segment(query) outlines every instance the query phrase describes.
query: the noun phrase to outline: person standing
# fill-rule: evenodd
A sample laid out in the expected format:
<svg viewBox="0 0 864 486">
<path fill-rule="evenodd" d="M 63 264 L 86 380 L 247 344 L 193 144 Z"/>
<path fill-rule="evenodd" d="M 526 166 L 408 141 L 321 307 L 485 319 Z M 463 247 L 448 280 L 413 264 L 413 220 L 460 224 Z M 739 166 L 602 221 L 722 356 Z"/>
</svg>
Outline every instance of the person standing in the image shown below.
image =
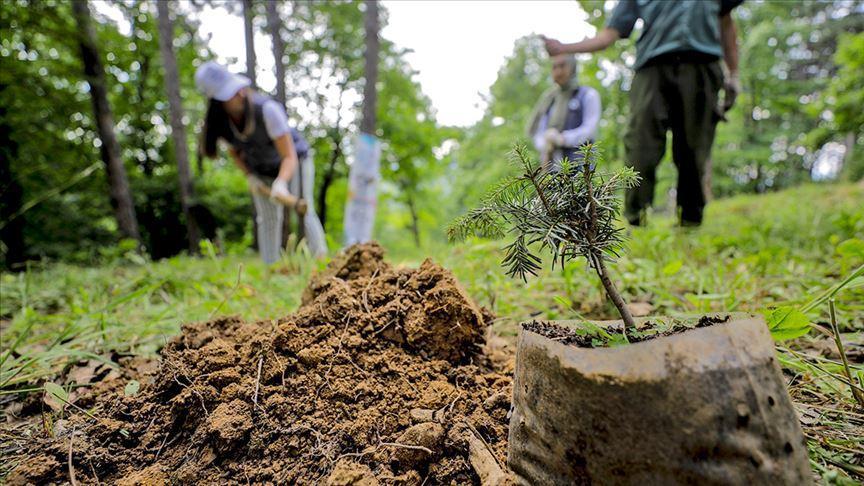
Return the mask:
<svg viewBox="0 0 864 486">
<path fill-rule="evenodd" d="M 637 54 L 634 68 L 635 74 L 630 92 L 630 119 L 625 144 L 627 162 L 642 177 L 642 183 L 626 194 L 625 216 L 632 225 L 643 224 L 646 210 L 653 201 L 656 169 L 666 150 L 666 132 L 671 130 L 673 160 L 678 170 L 676 201 L 679 209 L 679 221 L 682 226 L 697 226 L 701 224 L 706 200 L 703 179 L 714 138 L 716 124 L 732 106 L 739 91 L 736 28 L 730 12 L 744 0 L 665 1 L 661 0 L 620 0 L 606 25 L 595 37 L 567 45 L 555 39 L 545 39 L 546 49 L 552 55 L 592 52 L 604 49 L 621 38 L 629 37 L 637 21 L 643 19 L 642 33 L 637 42 Z M 721 58 L 725 61 L 727 72 L 725 77 L 719 62 Z M 721 86 L 725 92 L 722 101 L 720 95 Z"/>
<path fill-rule="evenodd" d="M 273 199 L 280 197 L 290 197 L 288 182 L 296 171 L 300 160 L 307 156 L 309 145 L 299 132 L 289 125 L 287 115 L 282 105 L 250 88 L 251 82 L 247 77 L 231 73 L 224 67 L 213 61 L 208 61 L 199 67 L 195 75 L 196 86 L 208 98 L 209 103 L 202 134 L 204 155 L 214 158 L 217 154 L 217 143 L 220 138 L 229 144 L 229 153 L 234 163 L 246 176 L 256 209 L 258 245 L 262 259 L 268 264 L 276 262 L 280 257 L 282 224 L 284 216 L 284 206 Z M 258 188 L 262 185 L 270 187 L 270 196 L 262 195 Z"/>
<path fill-rule="evenodd" d="M 576 58 L 572 55 L 560 54 L 552 57 L 552 79 L 556 85 L 543 94 L 535 108 L 528 130 L 535 147 L 541 153 L 541 162 L 545 168 L 555 170 L 560 169 L 561 160 L 565 158 L 571 161 L 581 160 L 580 149 L 583 145 L 594 142 L 601 113 L 601 103 L 599 93 L 594 88 L 578 85 Z"/>
</svg>

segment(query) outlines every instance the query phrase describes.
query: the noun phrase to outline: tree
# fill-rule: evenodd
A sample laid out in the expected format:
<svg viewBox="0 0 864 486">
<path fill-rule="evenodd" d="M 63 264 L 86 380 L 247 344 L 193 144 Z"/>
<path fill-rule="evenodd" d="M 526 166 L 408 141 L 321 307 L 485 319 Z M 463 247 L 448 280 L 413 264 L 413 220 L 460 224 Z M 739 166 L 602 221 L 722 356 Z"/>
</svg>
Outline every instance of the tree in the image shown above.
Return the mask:
<svg viewBox="0 0 864 486">
<path fill-rule="evenodd" d="M 253 0 L 243 0 L 242 4 L 243 8 L 242 12 L 244 21 L 245 44 L 246 56 L 246 68 L 247 76 L 251 81 L 253 87 L 257 86 L 256 79 L 256 56 L 254 44 L 254 20 L 255 14 L 254 9 Z"/>
<path fill-rule="evenodd" d="M 380 132 L 384 141 L 381 165 L 384 179 L 393 182 L 398 189 L 393 198 L 408 210 L 410 230 L 416 247 L 421 246 L 421 215 L 425 205 L 436 209 L 438 197 L 431 193 L 444 165 L 436 157 L 434 151 L 444 140 L 445 132 L 436 123 L 431 102 L 422 92 L 419 85 L 412 79 L 415 72 L 402 58 L 402 51 L 389 53 L 385 52 L 382 60 L 380 100 L 377 117 Z M 392 227 L 394 222 L 387 222 Z M 436 202 L 430 205 L 429 201 Z"/>
<path fill-rule="evenodd" d="M 379 46 L 379 17 L 377 0 L 365 0 L 366 10 L 364 17 L 364 23 L 366 50 L 364 54 L 365 76 L 365 81 L 363 93 L 363 116 L 360 128 L 361 132 L 374 135 L 376 127 L 377 86 L 378 76 Z"/>
<path fill-rule="evenodd" d="M 96 34 L 92 26 L 92 21 L 88 1 L 72 2 L 73 13 L 76 21 L 80 52 L 86 78 L 89 83 L 93 109 L 101 142 L 101 153 L 108 177 L 111 201 L 119 228 L 125 237 L 140 240 L 137 219 L 125 168 L 120 157 L 120 147 L 115 136 L 113 116 L 108 102 L 103 65 L 96 44 Z"/>
<path fill-rule="evenodd" d="M 286 98 L 284 57 L 285 47 L 281 32 L 282 23 L 279 14 L 277 1 L 269 1 L 265 3 L 267 26 L 270 34 L 274 61 L 276 80 L 276 99 L 282 106 L 286 106 Z M 295 218 L 295 213 L 287 211 L 283 220 L 282 237 L 282 246 L 286 245 L 291 231 L 292 222 Z M 294 176 L 291 181 L 291 191 L 303 195 L 302 180 L 302 163 L 297 168 Z M 303 238 L 304 230 L 302 216 L 296 216 L 297 240 Z"/>
<path fill-rule="evenodd" d="M 361 2 L 344 3 L 328 2 L 301 2 L 293 4 L 292 16 L 287 20 L 287 77 L 296 85 L 311 80 L 315 89 L 299 93 L 300 97 L 291 102 L 303 103 L 310 115 L 306 120 L 306 131 L 310 136 L 315 152 L 316 166 L 324 169 L 316 172 L 316 208 L 323 224 L 331 232 L 341 231 L 342 211 L 345 192 L 341 185 L 348 173 L 346 139 L 359 128 L 354 112 L 360 109 L 360 105 L 349 101 L 359 98 L 355 94 L 361 92 L 364 75 L 364 32 L 361 26 L 364 20 Z"/>
<path fill-rule="evenodd" d="M 7 106 L 0 104 L 0 193 L 3 197 L 0 201 L 0 240 L 4 247 L 4 263 L 7 269 L 14 269 L 26 259 L 24 236 L 24 219 L 17 213 L 21 210 L 23 190 L 21 186 L 15 178 L 12 171 L 11 160 L 17 156 L 18 148 L 17 143 L 10 137 L 12 128 L 7 122 Z M 0 83 L 0 93 L 5 92 L 7 88 L 5 84 Z"/>
<path fill-rule="evenodd" d="M 600 162 L 596 147 L 589 145 L 582 149 L 584 164 L 565 163 L 560 171 L 546 171 L 541 165 L 531 161 L 524 147 L 516 146 L 514 159 L 521 171 L 518 175 L 503 180 L 491 190 L 480 205 L 455 221 L 447 231 L 451 239 L 463 239 L 470 235 L 497 238 L 512 234 L 515 240 L 506 247 L 502 265 L 507 266 L 509 276 L 526 279 L 528 274 L 536 275 L 543 262 L 532 247 L 539 244 L 539 250 L 551 252 L 553 269 L 557 262 L 563 269 L 567 261 L 582 256 L 597 274 L 607 293 L 623 319 L 625 330 L 635 330 L 635 321 L 610 277 L 605 263 L 615 261 L 623 246 L 623 229 L 617 225 L 622 204 L 617 192 L 638 185 L 638 176 L 630 167 L 599 175 L 595 169 Z"/>
<path fill-rule="evenodd" d="M 834 58 L 838 69 L 836 75 L 830 81 L 825 94 L 818 105 L 819 113 L 832 113 L 830 119 L 824 121 L 823 125 L 812 131 L 808 136 L 811 146 L 819 147 L 841 136 L 845 147 L 843 170 L 850 180 L 857 180 L 864 177 L 864 156 L 860 149 L 864 141 L 864 87 L 861 82 L 864 77 L 864 58 L 861 54 L 864 50 L 864 32 L 857 33 L 844 33 L 839 37 L 837 49 Z"/>
<path fill-rule="evenodd" d="M 159 42 L 165 77 L 164 82 L 168 98 L 174 148 L 177 166 L 180 191 L 180 200 L 186 223 L 190 251 L 194 253 L 198 252 L 199 230 L 196 221 L 190 210 L 194 196 L 194 188 L 190 170 L 186 131 L 183 119 L 183 111 L 178 70 L 176 59 L 172 46 L 174 37 L 169 5 L 167 2 L 157 2 L 159 33 Z"/>
<path fill-rule="evenodd" d="M 276 99 L 281 105 L 285 106 L 286 102 L 285 74 L 284 56 L 285 52 L 285 45 L 281 33 L 282 22 L 279 15 L 278 8 L 278 3 L 274 1 L 268 1 L 266 4 L 266 15 L 268 28 L 271 38 L 275 66 L 276 86 Z"/>
</svg>

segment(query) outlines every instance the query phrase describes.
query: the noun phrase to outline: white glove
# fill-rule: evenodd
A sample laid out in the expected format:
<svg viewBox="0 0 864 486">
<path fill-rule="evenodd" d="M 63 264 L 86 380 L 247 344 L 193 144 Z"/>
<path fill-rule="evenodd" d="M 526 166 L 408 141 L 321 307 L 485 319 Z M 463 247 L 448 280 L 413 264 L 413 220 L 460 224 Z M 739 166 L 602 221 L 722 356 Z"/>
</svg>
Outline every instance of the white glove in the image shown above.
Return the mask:
<svg viewBox="0 0 864 486">
<path fill-rule="evenodd" d="M 271 198 L 276 199 L 282 197 L 289 197 L 288 184 L 286 180 L 276 178 L 271 186 L 270 195 Z"/>
<path fill-rule="evenodd" d="M 564 146 L 564 137 L 558 130 L 553 128 L 550 128 L 545 131 L 544 137 L 548 148 L 555 148 L 559 147 Z"/>
</svg>

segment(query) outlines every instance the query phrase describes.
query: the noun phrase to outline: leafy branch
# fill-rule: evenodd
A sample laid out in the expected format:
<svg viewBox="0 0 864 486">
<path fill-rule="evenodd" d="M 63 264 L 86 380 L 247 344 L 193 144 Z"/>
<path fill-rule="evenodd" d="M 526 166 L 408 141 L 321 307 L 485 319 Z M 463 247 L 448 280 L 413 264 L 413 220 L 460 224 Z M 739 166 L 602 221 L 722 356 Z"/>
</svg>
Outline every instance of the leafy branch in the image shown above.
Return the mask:
<svg viewBox="0 0 864 486">
<path fill-rule="evenodd" d="M 454 221 L 447 230 L 450 240 L 462 240 L 472 235 L 491 238 L 513 237 L 513 242 L 504 248 L 505 254 L 502 264 L 507 270 L 508 275 L 526 280 L 528 275 L 537 275 L 542 263 L 539 252 L 546 251 L 552 254 L 552 268 L 578 257 L 583 257 L 597 274 L 628 328 L 636 326 L 620 294 L 609 277 L 606 262 L 612 263 L 619 257 L 625 238 L 622 228 L 617 224 L 621 204 L 618 195 L 619 190 L 636 186 L 639 181 L 638 175 L 628 168 L 609 173 L 598 173 L 595 168 L 601 157 L 596 145 L 586 145 L 581 151 L 582 162 L 578 163 L 563 161 L 560 171 L 547 171 L 530 159 L 524 146 L 515 146 L 511 160 L 519 169 L 519 174 L 504 180 L 495 186 L 482 200 L 480 205 Z"/>
</svg>

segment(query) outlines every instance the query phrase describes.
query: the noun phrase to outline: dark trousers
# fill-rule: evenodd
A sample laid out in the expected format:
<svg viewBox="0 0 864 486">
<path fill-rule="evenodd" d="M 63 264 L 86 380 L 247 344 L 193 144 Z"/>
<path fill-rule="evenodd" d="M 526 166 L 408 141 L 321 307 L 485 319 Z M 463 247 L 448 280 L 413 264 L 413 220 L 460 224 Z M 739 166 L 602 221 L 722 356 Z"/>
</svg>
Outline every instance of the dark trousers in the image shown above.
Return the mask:
<svg viewBox="0 0 864 486">
<path fill-rule="evenodd" d="M 627 162 L 642 178 L 641 185 L 627 191 L 625 215 L 631 224 L 639 224 L 643 211 L 653 203 L 656 170 L 665 152 L 667 131 L 671 129 L 673 160 L 678 170 L 677 199 L 682 225 L 697 225 L 701 223 L 706 200 L 702 181 L 714 138 L 716 123 L 721 118 L 717 100 L 724 77 L 718 61 L 683 63 L 681 59 L 668 58 L 648 65 L 636 71 L 630 94 L 631 115 L 625 144 Z"/>
</svg>

